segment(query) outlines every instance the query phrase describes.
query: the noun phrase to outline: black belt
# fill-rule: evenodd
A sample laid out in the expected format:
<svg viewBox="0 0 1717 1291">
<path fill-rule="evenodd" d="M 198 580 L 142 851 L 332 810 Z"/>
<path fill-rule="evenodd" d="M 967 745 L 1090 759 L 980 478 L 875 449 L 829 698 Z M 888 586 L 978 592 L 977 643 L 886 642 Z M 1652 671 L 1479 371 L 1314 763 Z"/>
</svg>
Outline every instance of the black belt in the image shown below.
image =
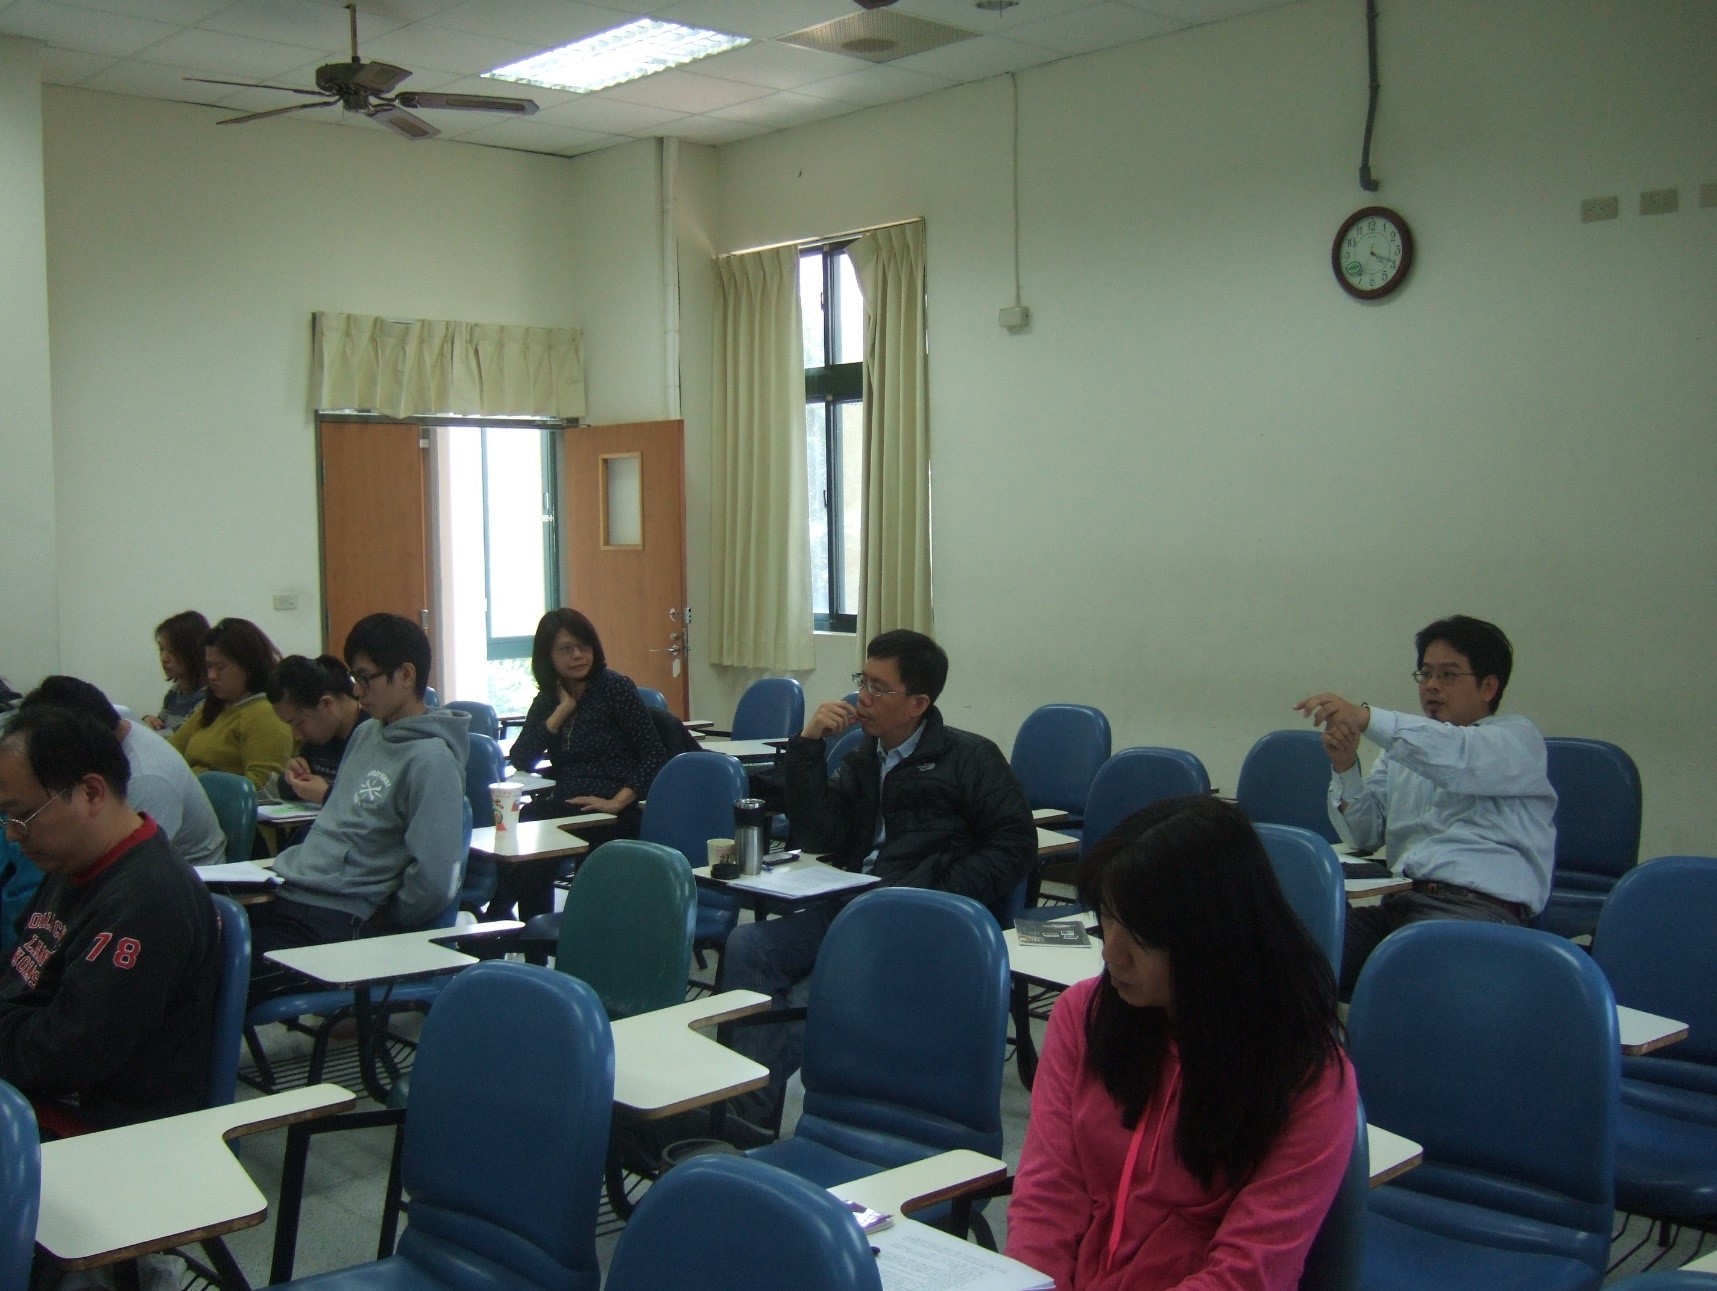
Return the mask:
<svg viewBox="0 0 1717 1291">
<path fill-rule="evenodd" d="M 1446 882 L 1412 879 L 1413 892 L 1432 895 L 1445 894 L 1474 898 L 1503 907 L 1523 922 L 1530 922 L 1531 912 L 1524 903 L 1508 901 L 1474 889 Z"/>
</svg>

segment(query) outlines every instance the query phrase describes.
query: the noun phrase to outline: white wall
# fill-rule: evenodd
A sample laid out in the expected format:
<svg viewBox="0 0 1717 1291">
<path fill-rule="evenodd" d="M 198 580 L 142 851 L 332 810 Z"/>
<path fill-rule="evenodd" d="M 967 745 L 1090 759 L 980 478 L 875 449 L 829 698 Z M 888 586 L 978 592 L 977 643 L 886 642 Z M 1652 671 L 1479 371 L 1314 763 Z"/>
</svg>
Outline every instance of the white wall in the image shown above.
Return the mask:
<svg viewBox="0 0 1717 1291">
<path fill-rule="evenodd" d="M 49 364 L 49 334 L 43 190 L 39 45 L 0 36 L 0 425 L 3 429 L 4 459 L 0 471 L 0 515 L 4 520 L 5 610 L 0 615 L 0 672 L 21 690 L 59 665 L 55 579 L 55 500 Z"/>
<path fill-rule="evenodd" d="M 1229 790 L 1251 740 L 1291 721 L 1290 703 L 1320 688 L 1411 709 L 1412 631 L 1456 610 L 1496 619 L 1515 639 L 1519 669 L 1505 701 L 1550 732 L 1614 739 L 1640 760 L 1647 791 L 1646 853 L 1717 849 L 1708 780 L 1717 750 L 1717 699 L 1702 678 L 1717 622 L 1712 504 L 1717 454 L 1717 211 L 1697 207 L 1698 184 L 1717 178 L 1717 7 L 1694 0 L 1648 5 L 1540 0 L 1389 6 L 1382 27 L 1383 98 L 1372 162 L 1384 189 L 1369 199 L 1355 181 L 1365 104 L 1364 26 L 1358 8 L 1341 0 L 1316 0 L 1021 74 L 1023 275 L 1032 328 L 1009 336 L 994 316 L 1010 300 L 1006 80 L 996 80 L 722 148 L 714 249 L 727 251 L 922 215 L 927 218 L 936 616 L 954 665 L 947 715 L 1008 744 L 1023 714 L 1046 700 L 1092 701 L 1110 713 L 1118 743 L 1190 747 Z M 1405 213 L 1418 239 L 1419 262 L 1405 290 L 1380 306 L 1352 302 L 1332 283 L 1328 246 L 1342 217 L 1375 199 Z M 1682 212 L 1649 220 L 1634 214 L 1640 188 L 1680 186 Z M 1580 225 L 1581 198 L 1619 193 L 1621 220 Z"/>
</svg>

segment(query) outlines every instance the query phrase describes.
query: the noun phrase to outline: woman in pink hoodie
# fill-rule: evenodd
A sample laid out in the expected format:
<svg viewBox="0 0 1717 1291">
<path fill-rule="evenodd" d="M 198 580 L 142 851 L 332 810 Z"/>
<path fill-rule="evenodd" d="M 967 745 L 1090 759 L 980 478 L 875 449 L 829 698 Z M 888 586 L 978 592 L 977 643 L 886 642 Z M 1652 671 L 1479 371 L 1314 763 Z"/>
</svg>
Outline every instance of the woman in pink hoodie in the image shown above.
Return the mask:
<svg viewBox="0 0 1717 1291">
<path fill-rule="evenodd" d="M 1305 1257 L 1346 1169 L 1355 1130 L 1357 1084 L 1336 1036 L 1335 988 L 1330 966 L 1286 903 L 1258 837 L 1237 807 L 1206 797 L 1163 800 L 1129 817 L 1081 864 L 1080 885 L 1086 906 L 1100 914 L 1105 972 L 1066 991 L 1053 1010 L 1033 1091 L 1030 1122 L 1008 1217 L 1007 1253 L 1053 1278 L 1058 1291 L 1142 1291 L 1297 1288 Z"/>
</svg>

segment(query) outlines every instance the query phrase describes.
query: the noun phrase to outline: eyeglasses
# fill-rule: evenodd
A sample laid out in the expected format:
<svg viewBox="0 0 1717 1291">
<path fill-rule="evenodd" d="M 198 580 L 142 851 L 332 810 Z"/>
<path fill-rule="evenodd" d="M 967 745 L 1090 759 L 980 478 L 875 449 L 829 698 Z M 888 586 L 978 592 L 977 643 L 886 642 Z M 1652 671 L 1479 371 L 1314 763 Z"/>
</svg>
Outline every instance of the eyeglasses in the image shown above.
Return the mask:
<svg viewBox="0 0 1717 1291">
<path fill-rule="evenodd" d="M 1452 668 L 1428 669 L 1423 668 L 1410 673 L 1411 678 L 1421 686 L 1433 681 L 1442 685 L 1451 684 L 1461 677 L 1476 676 L 1477 674 L 1471 671 L 1464 671 Z"/>
<path fill-rule="evenodd" d="M 851 680 L 856 689 L 874 698 L 879 698 L 891 695 L 905 695 L 913 692 L 902 689 L 892 689 L 885 687 L 882 683 L 867 677 L 861 671 L 851 675 Z"/>
<path fill-rule="evenodd" d="M 32 822 L 55 801 L 65 796 L 78 786 L 72 785 L 54 794 L 26 817 L 19 819 L 8 818 L 3 823 L 4 832 L 8 837 L 20 842 L 27 838 Z"/>
<path fill-rule="evenodd" d="M 377 681 L 391 677 L 391 673 L 383 671 L 365 672 L 354 670 L 351 674 L 353 681 L 366 689 Z"/>
</svg>

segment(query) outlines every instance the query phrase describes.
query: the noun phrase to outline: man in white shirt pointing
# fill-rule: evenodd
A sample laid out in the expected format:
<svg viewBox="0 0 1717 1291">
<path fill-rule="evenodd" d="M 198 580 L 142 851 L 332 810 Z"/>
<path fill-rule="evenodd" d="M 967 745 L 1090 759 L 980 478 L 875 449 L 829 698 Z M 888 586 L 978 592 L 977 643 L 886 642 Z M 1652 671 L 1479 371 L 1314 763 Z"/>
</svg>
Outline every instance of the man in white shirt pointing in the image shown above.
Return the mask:
<svg viewBox="0 0 1717 1291">
<path fill-rule="evenodd" d="M 1554 853 L 1556 795 L 1547 778 L 1545 740 L 1529 718 L 1496 712 L 1512 670 L 1512 647 L 1502 630 L 1484 621 L 1459 614 L 1430 624 L 1415 637 L 1421 716 L 1353 703 L 1332 692 L 1312 696 L 1294 706 L 1323 729 L 1323 744 L 1332 764 L 1328 815 L 1340 835 L 1359 851 L 1386 847 L 1390 868 L 1414 882 L 1414 890 L 1385 898 L 1378 906 L 1348 909 L 1340 995 L 1347 1000 L 1364 962 L 1383 938 L 1408 923 L 1440 917 L 1525 925 L 1548 901 Z M 1382 751 L 1369 775 L 1361 777 L 1357 750 L 1362 737 Z"/>
</svg>

